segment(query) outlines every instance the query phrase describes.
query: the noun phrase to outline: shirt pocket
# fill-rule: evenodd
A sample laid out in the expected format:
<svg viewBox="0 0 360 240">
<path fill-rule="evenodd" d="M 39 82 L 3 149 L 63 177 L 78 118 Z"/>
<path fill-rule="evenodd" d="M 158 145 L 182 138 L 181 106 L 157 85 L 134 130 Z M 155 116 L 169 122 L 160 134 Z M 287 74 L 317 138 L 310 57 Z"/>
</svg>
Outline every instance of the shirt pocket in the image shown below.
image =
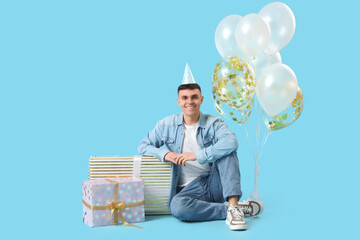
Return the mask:
<svg viewBox="0 0 360 240">
<path fill-rule="evenodd" d="M 205 138 L 203 140 L 204 147 L 208 147 L 212 145 L 213 145 L 214 140 L 214 136 L 213 135 L 209 135 L 211 136 L 208 136 Z"/>
<path fill-rule="evenodd" d="M 175 151 L 175 139 L 167 137 L 164 137 L 164 143 L 165 145 L 168 149 L 169 150 L 173 152 Z"/>
</svg>

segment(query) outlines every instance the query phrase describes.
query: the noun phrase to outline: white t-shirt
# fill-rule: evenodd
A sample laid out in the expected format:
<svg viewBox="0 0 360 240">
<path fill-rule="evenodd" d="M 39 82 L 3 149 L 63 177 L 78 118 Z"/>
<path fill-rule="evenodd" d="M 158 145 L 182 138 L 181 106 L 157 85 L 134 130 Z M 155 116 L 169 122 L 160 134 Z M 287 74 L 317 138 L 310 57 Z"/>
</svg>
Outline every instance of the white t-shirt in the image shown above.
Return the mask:
<svg viewBox="0 0 360 240">
<path fill-rule="evenodd" d="M 180 166 L 180 174 L 179 179 L 178 186 L 183 187 L 202 174 L 211 172 L 210 171 L 210 167 L 208 163 L 206 163 L 202 165 L 196 160 L 194 161 L 188 161 L 184 164 L 187 166 Z M 196 139 L 198 126 L 198 122 L 192 125 L 188 125 L 184 124 L 185 133 L 184 136 L 184 140 L 183 144 L 182 153 L 191 152 L 195 152 L 201 149 Z"/>
</svg>

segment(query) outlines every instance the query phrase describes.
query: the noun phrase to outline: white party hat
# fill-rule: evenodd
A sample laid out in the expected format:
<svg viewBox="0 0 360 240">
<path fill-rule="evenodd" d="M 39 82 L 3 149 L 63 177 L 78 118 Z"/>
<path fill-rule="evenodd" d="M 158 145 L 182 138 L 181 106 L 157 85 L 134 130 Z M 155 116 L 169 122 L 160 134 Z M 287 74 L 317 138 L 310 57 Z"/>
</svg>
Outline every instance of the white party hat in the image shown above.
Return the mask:
<svg viewBox="0 0 360 240">
<path fill-rule="evenodd" d="M 182 82 L 182 84 L 189 84 L 196 83 L 192 74 L 189 66 L 187 62 L 186 65 L 185 70 Z"/>
</svg>

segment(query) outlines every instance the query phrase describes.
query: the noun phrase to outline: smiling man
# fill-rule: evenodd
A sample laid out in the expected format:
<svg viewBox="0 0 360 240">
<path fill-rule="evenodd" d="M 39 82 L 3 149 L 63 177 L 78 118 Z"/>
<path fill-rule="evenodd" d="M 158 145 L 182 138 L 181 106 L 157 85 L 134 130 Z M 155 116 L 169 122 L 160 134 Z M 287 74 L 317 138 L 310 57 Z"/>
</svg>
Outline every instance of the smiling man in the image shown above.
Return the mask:
<svg viewBox="0 0 360 240">
<path fill-rule="evenodd" d="M 221 118 L 201 113 L 200 107 L 204 99 L 201 93 L 201 88 L 193 79 L 190 69 L 186 64 L 183 84 L 178 87 L 178 95 L 177 102 L 183 112 L 165 118 L 157 123 L 154 129 L 150 131 L 140 144 L 138 150 L 140 155 L 153 156 L 164 161 L 172 161 L 172 174 L 169 201 L 169 207 L 173 216 L 183 221 L 204 221 L 225 219 L 231 230 L 245 230 L 247 226 L 243 216 L 257 216 L 263 209 L 261 202 L 257 201 L 248 201 L 240 203 L 238 201 L 242 194 L 240 184 L 240 176 L 239 163 L 236 152 L 238 144 L 235 134 L 228 128 Z M 223 203 L 228 200 L 227 206 Z"/>
</svg>

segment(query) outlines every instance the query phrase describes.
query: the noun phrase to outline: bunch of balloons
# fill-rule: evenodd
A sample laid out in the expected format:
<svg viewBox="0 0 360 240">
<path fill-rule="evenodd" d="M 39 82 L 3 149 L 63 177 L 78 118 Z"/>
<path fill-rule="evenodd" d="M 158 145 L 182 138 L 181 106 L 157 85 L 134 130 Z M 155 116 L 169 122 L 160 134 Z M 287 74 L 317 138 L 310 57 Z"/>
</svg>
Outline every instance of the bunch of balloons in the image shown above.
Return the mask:
<svg viewBox="0 0 360 240">
<path fill-rule="evenodd" d="M 289 43 L 295 33 L 295 18 L 291 9 L 282 2 L 274 2 L 267 5 L 257 14 L 249 14 L 244 17 L 237 15 L 231 15 L 226 17 L 218 24 L 215 35 L 215 45 L 222 58 L 216 65 L 213 76 L 213 98 L 214 106 L 220 114 L 226 116 L 240 124 L 245 124 L 251 113 L 255 94 L 262 108 L 261 110 L 265 124 L 270 132 L 288 126 L 297 120 L 303 109 L 303 95 L 296 78 L 295 74 L 289 66 L 283 64 L 279 51 Z"/>
</svg>

